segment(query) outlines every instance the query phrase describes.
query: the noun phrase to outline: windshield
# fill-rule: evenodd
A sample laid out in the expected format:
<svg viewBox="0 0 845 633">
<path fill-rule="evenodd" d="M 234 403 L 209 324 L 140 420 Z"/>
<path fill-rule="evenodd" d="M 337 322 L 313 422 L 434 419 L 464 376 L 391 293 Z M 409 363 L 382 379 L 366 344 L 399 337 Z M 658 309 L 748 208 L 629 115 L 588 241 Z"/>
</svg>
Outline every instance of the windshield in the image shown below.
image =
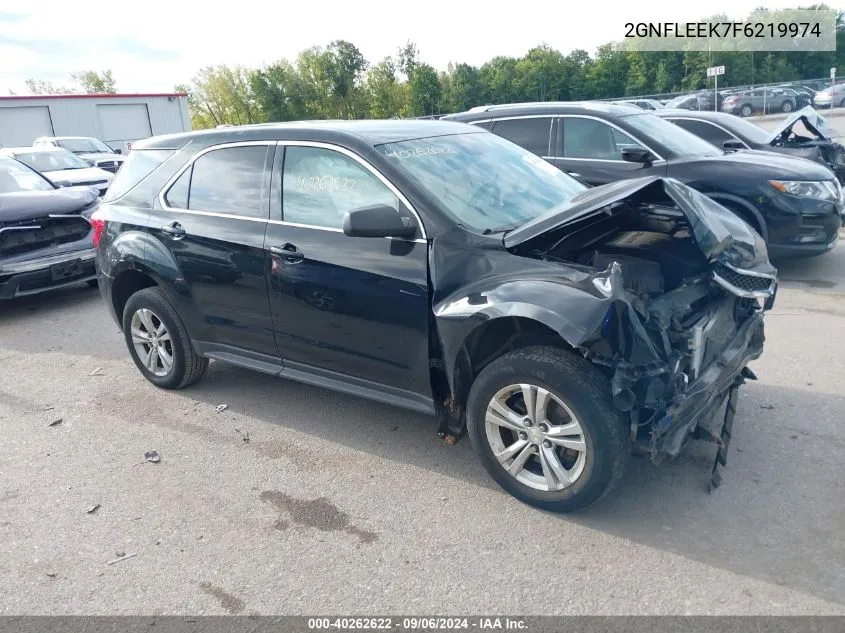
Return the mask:
<svg viewBox="0 0 845 633">
<path fill-rule="evenodd" d="M 684 95 L 675 98 L 666 103 L 666 108 L 676 108 L 681 106 L 685 104 L 695 102 L 696 98 L 688 95 Z"/>
<path fill-rule="evenodd" d="M 651 140 L 661 145 L 676 157 L 715 156 L 723 155 L 722 151 L 695 135 L 655 115 L 645 113 L 641 115 L 629 115 L 624 118 L 624 122 L 630 126 L 645 143 Z"/>
<path fill-rule="evenodd" d="M 75 138 L 73 139 L 59 139 L 55 142 L 61 147 L 75 153 L 93 153 L 102 152 L 113 153 L 113 150 L 100 140 L 93 138 Z"/>
<path fill-rule="evenodd" d="M 0 194 L 28 191 L 53 190 L 54 188 L 47 180 L 32 170 L 12 159 L 0 159 Z"/>
<path fill-rule="evenodd" d="M 454 135 L 385 144 L 378 147 L 402 172 L 430 194 L 457 223 L 475 232 L 488 233 L 513 229 L 562 205 L 587 187 L 523 148 L 494 134 L 484 132 Z"/>
<path fill-rule="evenodd" d="M 45 172 L 72 169 L 80 169 L 90 167 L 87 163 L 70 152 L 64 151 L 35 151 L 31 152 L 16 153 L 15 157 L 22 162 L 40 172 Z"/>
<path fill-rule="evenodd" d="M 730 124 L 729 128 L 737 134 L 756 144 L 767 144 L 769 141 L 770 134 L 757 125 L 739 117 L 730 116 Z"/>
</svg>

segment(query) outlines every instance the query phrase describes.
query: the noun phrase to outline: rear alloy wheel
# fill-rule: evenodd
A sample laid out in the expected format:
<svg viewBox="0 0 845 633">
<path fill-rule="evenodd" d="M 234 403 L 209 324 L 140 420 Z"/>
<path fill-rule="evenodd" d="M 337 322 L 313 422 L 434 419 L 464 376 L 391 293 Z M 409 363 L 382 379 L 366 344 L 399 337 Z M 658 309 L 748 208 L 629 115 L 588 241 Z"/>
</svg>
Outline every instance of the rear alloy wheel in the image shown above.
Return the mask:
<svg viewBox="0 0 845 633">
<path fill-rule="evenodd" d="M 740 115 L 743 117 L 747 117 L 751 116 L 752 113 L 752 109 L 750 105 L 746 104 L 741 107 L 740 111 Z"/>
<path fill-rule="evenodd" d="M 472 384 L 467 404 L 467 429 L 472 444 L 487 471 L 501 487 L 520 500 L 543 509 L 562 512 L 579 509 L 596 502 L 606 495 L 620 480 L 630 453 L 630 444 L 623 416 L 610 402 L 610 382 L 592 363 L 570 352 L 553 347 L 528 347 L 506 353 L 483 369 Z"/>
<path fill-rule="evenodd" d="M 845 98 L 844 98 L 840 101 L 839 106 L 840 107 L 845 107 Z"/>
<path fill-rule="evenodd" d="M 787 113 L 791 112 L 793 109 L 792 103 L 788 101 L 785 101 L 782 106 L 782 112 Z"/>
<path fill-rule="evenodd" d="M 209 360 L 196 354 L 182 321 L 160 288 L 151 286 L 132 295 L 127 302 L 123 314 L 123 327 L 124 335 L 131 357 L 145 378 L 157 386 L 170 389 L 178 389 L 197 382 L 206 372 Z"/>
</svg>

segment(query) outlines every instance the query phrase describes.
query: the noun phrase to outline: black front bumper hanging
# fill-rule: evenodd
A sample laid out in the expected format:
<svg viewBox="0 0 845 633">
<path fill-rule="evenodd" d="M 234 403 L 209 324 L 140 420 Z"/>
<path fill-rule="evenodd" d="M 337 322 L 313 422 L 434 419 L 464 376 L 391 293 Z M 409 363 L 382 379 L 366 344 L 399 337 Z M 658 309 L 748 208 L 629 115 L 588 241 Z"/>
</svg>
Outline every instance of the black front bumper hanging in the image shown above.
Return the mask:
<svg viewBox="0 0 845 633">
<path fill-rule="evenodd" d="M 736 412 L 739 385 L 744 382 L 741 377 L 729 390 L 724 418 L 722 428 L 718 440 L 718 448 L 712 469 L 709 490 L 710 493 L 721 485 L 723 479 L 720 471 L 721 467 L 725 467 L 727 463 L 727 456 L 732 435 L 732 430 Z"/>
</svg>

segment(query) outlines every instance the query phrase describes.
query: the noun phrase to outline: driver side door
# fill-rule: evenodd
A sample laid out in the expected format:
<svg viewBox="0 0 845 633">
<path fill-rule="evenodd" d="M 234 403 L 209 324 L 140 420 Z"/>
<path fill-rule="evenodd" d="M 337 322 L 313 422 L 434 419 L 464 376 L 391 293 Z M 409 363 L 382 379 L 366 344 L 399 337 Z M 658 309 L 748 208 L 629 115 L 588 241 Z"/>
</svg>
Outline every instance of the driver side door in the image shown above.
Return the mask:
<svg viewBox="0 0 845 633">
<path fill-rule="evenodd" d="M 266 236 L 271 312 L 276 343 L 284 364 L 284 373 L 313 384 L 332 384 L 335 388 L 430 412 L 431 402 L 428 355 L 429 300 L 428 295 L 428 247 L 422 227 L 391 184 L 360 156 L 340 147 L 298 142 L 284 146 L 280 141 L 275 158 L 271 190 L 271 219 Z M 345 212 L 371 205 L 390 205 L 419 227 L 414 238 L 376 238 L 348 237 L 342 229 Z"/>
<path fill-rule="evenodd" d="M 622 150 L 628 148 L 642 148 L 642 144 L 621 130 L 605 121 L 591 117 L 571 115 L 559 117 L 555 135 L 555 157 L 550 161 L 560 169 L 593 186 L 597 186 L 624 179 L 650 175 L 665 175 L 667 165 L 662 161 L 656 161 L 650 166 L 622 160 Z"/>
</svg>

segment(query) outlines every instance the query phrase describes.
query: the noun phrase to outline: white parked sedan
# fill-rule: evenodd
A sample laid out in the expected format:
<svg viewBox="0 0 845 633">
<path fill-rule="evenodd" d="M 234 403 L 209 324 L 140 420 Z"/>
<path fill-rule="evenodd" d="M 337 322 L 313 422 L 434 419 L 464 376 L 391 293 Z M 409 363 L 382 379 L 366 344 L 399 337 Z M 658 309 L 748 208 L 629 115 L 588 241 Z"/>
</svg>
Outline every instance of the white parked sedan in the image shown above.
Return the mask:
<svg viewBox="0 0 845 633">
<path fill-rule="evenodd" d="M 16 159 L 39 172 L 59 187 L 86 185 L 97 187 L 100 196 L 104 195 L 115 175 L 98 167 L 92 167 L 84 160 L 64 149 L 58 148 L 50 148 L 36 149 L 32 147 L 19 147 L 17 148 L 4 148 L 1 152 Z"/>
</svg>

